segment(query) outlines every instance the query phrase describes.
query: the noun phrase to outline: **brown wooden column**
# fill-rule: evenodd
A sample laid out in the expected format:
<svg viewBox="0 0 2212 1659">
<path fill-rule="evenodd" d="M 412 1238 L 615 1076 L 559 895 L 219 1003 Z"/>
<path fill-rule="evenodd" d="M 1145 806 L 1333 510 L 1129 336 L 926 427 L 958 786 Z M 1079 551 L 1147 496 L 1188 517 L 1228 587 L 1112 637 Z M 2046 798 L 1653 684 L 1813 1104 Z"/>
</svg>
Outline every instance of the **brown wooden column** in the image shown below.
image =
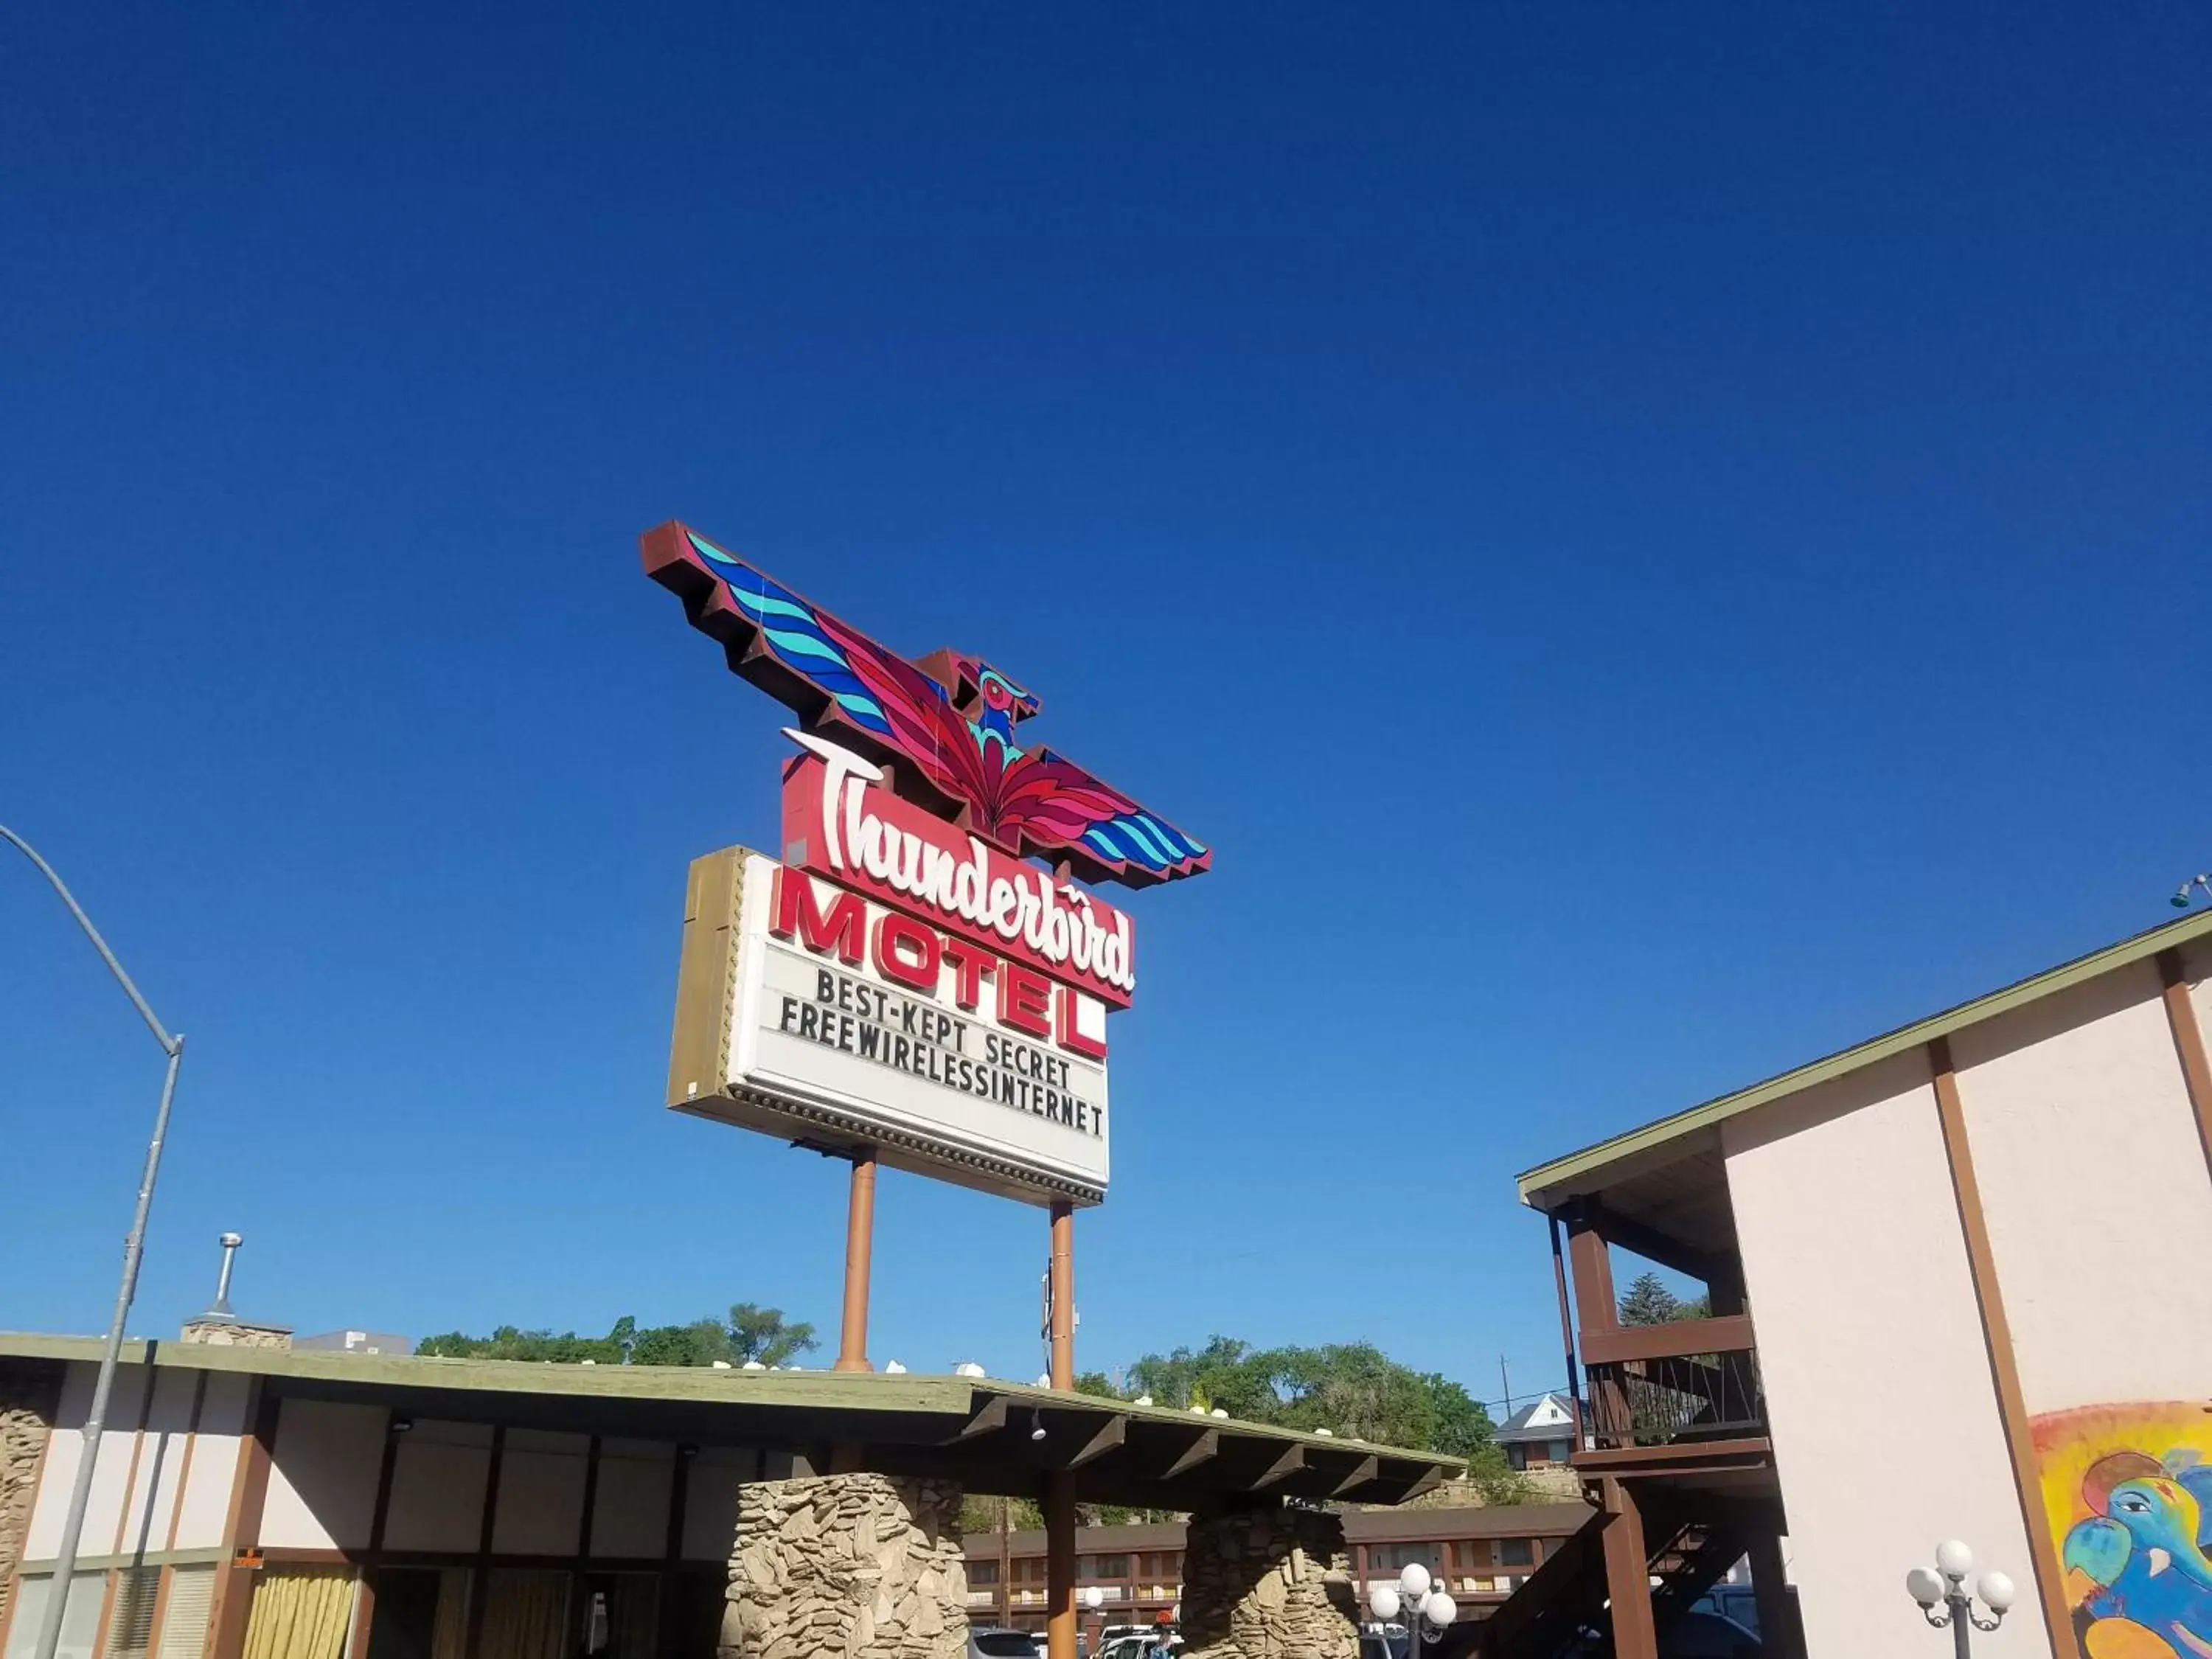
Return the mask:
<svg viewBox="0 0 2212 1659">
<path fill-rule="evenodd" d="M 1048 1475 L 1043 1508 L 1047 1549 L 1047 1659 L 1077 1659 L 1078 1619 L 1075 1601 L 1076 1531 L 1073 1474 L 1066 1470 Z M 1073 1390 L 1074 1383 L 1074 1302 L 1073 1204 L 1065 1200 L 1054 1201 L 1050 1209 L 1050 1382 L 1054 1389 Z"/>
<path fill-rule="evenodd" d="M 866 1372 L 873 1370 L 866 1352 L 872 1225 L 877 1167 L 876 1148 L 870 1146 L 857 1149 L 852 1156 L 840 1352 L 832 1369 L 841 1372 Z"/>
<path fill-rule="evenodd" d="M 2031 1557 L 2031 1565 L 2054 1655 L 2064 1650 L 2071 1640 L 2072 1616 L 2048 1513 L 2044 1504 L 2028 1414 L 1989 1234 L 1948 1038 L 1938 1036 L 1927 1046 L 1941 1127 L 2004 1435 Z"/>
<path fill-rule="evenodd" d="M 1615 1659 L 1657 1659 L 1655 1620 L 1650 1598 L 1649 1554 L 1640 1510 L 1632 1489 L 1619 1479 L 1607 1475 L 1600 1483 L 1604 1520 L 1601 1540 L 1613 1620 Z"/>
<path fill-rule="evenodd" d="M 1779 1534 L 1759 1529 L 1750 1534 L 1747 1552 L 1758 1613 L 1763 1659 L 1805 1659 L 1803 1637 L 1795 1603 L 1789 1592 Z"/>
<path fill-rule="evenodd" d="M 1079 1620 L 1076 1605 L 1076 1524 L 1073 1476 L 1062 1470 L 1049 1474 L 1042 1508 L 1047 1546 L 1047 1659 L 1077 1659 Z"/>
<path fill-rule="evenodd" d="M 215 1607 L 208 1659 L 239 1659 L 243 1653 L 258 1563 L 241 1565 L 240 1555 L 258 1555 L 259 1535 L 282 1401 L 261 1379 L 256 1379 L 247 1408 L 252 1431 L 242 1437 L 224 1533 L 224 1556 L 214 1589 Z"/>
<path fill-rule="evenodd" d="M 1073 1255 L 1073 1205 L 1066 1200 L 1054 1200 L 1051 1206 L 1049 1279 L 1051 1306 L 1049 1379 L 1054 1389 L 1072 1390 L 1074 1386 L 1073 1336 L 1075 1315 Z"/>
<path fill-rule="evenodd" d="M 1581 1374 L 1575 1341 L 1559 1219 L 1556 1215 L 1547 1215 L 1553 1257 L 1567 1385 L 1571 1395 L 1573 1451 L 1584 1449 Z"/>
<path fill-rule="evenodd" d="M 2163 1000 L 2209 1168 L 2212 1168 L 2212 1066 L 2191 1000 L 2179 950 L 2171 949 L 2160 952 L 2156 958 L 2163 987 Z"/>
<path fill-rule="evenodd" d="M 1577 1323 L 1587 1351 L 1587 1339 L 1593 1334 L 1620 1329 L 1618 1305 L 1607 1246 L 1602 1233 L 1600 1208 L 1595 1198 L 1580 1200 L 1568 1224 L 1568 1243 Z M 1601 1376 L 1590 1379 L 1589 1413 L 1592 1437 L 1601 1443 L 1631 1435 L 1631 1419 L 1626 1396 L 1614 1368 L 1606 1368 Z"/>
</svg>

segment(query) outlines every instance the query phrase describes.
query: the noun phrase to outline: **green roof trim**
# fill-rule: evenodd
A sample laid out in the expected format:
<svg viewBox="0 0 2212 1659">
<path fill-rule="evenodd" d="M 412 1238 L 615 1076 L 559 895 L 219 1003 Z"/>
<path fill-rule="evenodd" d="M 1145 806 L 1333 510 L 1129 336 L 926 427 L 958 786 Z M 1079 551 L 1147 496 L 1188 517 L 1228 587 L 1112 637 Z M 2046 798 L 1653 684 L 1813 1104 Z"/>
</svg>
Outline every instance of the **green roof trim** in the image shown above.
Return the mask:
<svg viewBox="0 0 2212 1659">
<path fill-rule="evenodd" d="M 2212 908 L 2191 913 L 2006 987 L 1737 1091 L 1698 1104 L 1524 1171 L 1516 1178 L 1522 1202 L 1542 1209 L 1539 1195 L 1632 1156 L 1656 1149 L 1780 1098 L 1826 1082 L 2212 933 Z"/>
<path fill-rule="evenodd" d="M 218 1371 L 352 1385 L 782 1408 L 817 1413 L 853 1412 L 936 1414 L 955 1427 L 970 1418 L 985 1399 L 1004 1395 L 1023 1407 L 1091 1412 L 1189 1428 L 1203 1425 L 1237 1436 L 1431 1467 L 1440 1479 L 1463 1473 L 1464 1460 L 1444 1453 L 1409 1449 L 1231 1418 L 1203 1419 L 1188 1411 L 985 1377 L 916 1373 L 840 1373 L 827 1370 L 754 1371 L 685 1366 L 592 1365 L 231 1346 L 141 1338 L 123 1343 L 120 1363 Z M 98 1338 L 0 1331 L 0 1357 L 97 1363 L 105 1346 Z"/>
</svg>

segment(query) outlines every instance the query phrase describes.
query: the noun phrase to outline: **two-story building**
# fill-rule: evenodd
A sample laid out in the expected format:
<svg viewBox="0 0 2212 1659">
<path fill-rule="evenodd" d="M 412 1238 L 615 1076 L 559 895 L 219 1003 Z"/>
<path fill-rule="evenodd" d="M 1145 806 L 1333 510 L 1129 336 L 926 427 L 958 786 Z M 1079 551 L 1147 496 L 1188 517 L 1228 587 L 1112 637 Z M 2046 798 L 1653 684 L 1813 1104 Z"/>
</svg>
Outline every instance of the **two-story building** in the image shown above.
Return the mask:
<svg viewBox="0 0 2212 1659">
<path fill-rule="evenodd" d="M 1580 1501 L 1493 1507 L 1468 1505 L 1349 1510 L 1342 1516 L 1356 1589 L 1363 1601 L 1371 1585 L 1396 1580 L 1405 1565 L 1419 1561 L 1455 1598 L 1463 1623 L 1481 1620 L 1501 1604 L 1591 1517 L 1590 1508 Z M 1091 1527 L 1078 1531 L 1078 1586 L 1099 1590 L 1101 1606 L 1085 1615 L 1086 1628 L 1171 1621 L 1182 1595 L 1184 1527 L 1178 1522 Z M 969 1612 L 973 1620 L 1024 1629 L 1042 1629 L 1045 1602 L 1045 1540 L 1042 1530 L 972 1533 L 964 1539 Z"/>
<path fill-rule="evenodd" d="M 2203 1030 L 2212 1015 L 2212 913 L 2197 913 L 1797 1069 L 1553 1160 L 1519 1177 L 1522 1200 L 1550 1218 L 1565 1340 L 1580 1364 L 1578 1472 L 1601 1503 L 1593 1523 L 1561 1549 L 1487 1630 L 1489 1653 L 1548 1659 L 1590 1623 L 1610 1623 L 1620 1659 L 1653 1659 L 1668 1625 L 1729 1563 L 1749 1555 L 1769 1659 L 1850 1659 L 1934 1650 L 1903 1578 L 1952 1537 L 2017 1582 L 2018 1604 L 1975 1648 L 1993 1659 L 2212 1659 L 2212 1087 Z M 1711 1318 L 1628 1329 L 1617 1318 L 1616 1282 L 1638 1262 L 1657 1263 L 1705 1285 Z M 1782 1590 L 1786 1532 L 1802 1631 Z"/>
</svg>

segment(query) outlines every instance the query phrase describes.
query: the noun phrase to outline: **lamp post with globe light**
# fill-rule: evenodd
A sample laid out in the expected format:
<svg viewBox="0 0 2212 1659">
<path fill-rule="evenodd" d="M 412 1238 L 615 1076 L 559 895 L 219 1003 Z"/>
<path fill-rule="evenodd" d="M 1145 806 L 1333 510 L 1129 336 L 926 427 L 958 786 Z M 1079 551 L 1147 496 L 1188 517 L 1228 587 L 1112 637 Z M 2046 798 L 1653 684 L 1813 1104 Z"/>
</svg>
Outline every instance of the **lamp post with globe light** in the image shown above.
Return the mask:
<svg viewBox="0 0 2212 1659">
<path fill-rule="evenodd" d="M 1962 1541 L 1953 1538 L 1937 1546 L 1936 1571 L 1921 1565 L 1909 1571 L 1905 1585 L 1931 1626 L 1953 1629 L 1957 1659 L 1969 1659 L 1971 1630 L 1995 1632 L 2016 1599 L 2016 1587 L 2007 1574 L 1993 1571 L 1982 1573 L 1976 1586 L 1991 1616 L 1985 1620 L 1974 1611 L 1973 1598 L 1965 1585 L 1974 1562 L 1972 1549 Z"/>
<path fill-rule="evenodd" d="M 1420 1644 L 1438 1643 L 1456 1616 L 1456 1603 L 1441 1586 L 1433 1584 L 1429 1569 L 1419 1562 L 1406 1564 L 1396 1583 L 1383 1583 L 1374 1585 L 1369 1592 L 1369 1607 L 1376 1620 L 1386 1625 L 1402 1618 L 1407 1634 L 1407 1659 L 1419 1659 Z"/>
<path fill-rule="evenodd" d="M 1105 1592 L 1098 1584 L 1085 1585 L 1079 1592 L 1078 1600 L 1085 1613 L 1095 1619 L 1103 1604 Z M 1097 1644 L 1094 1641 L 1091 1647 L 1095 1652 Z"/>
</svg>

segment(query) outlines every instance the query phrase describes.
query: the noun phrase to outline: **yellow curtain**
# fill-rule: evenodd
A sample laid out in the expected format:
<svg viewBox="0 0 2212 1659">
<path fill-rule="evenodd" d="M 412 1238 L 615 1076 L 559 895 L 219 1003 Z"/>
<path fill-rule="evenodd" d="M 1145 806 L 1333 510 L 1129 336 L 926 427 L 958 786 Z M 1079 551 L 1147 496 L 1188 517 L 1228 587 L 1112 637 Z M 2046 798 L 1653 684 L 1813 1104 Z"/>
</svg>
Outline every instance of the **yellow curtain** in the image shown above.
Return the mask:
<svg viewBox="0 0 2212 1659">
<path fill-rule="evenodd" d="M 244 1659 L 342 1659 L 351 1613 L 355 1580 L 349 1569 L 260 1572 L 257 1577 L 244 1650 Z"/>
<path fill-rule="evenodd" d="M 495 1569 L 489 1571 L 482 1636 L 481 1659 L 564 1659 L 566 1614 L 570 1575 L 557 1570 Z"/>
<path fill-rule="evenodd" d="M 442 1570 L 433 1636 L 432 1659 L 464 1659 L 466 1638 L 468 1596 L 470 1593 L 471 1571 L 465 1568 L 450 1568 Z"/>
</svg>

